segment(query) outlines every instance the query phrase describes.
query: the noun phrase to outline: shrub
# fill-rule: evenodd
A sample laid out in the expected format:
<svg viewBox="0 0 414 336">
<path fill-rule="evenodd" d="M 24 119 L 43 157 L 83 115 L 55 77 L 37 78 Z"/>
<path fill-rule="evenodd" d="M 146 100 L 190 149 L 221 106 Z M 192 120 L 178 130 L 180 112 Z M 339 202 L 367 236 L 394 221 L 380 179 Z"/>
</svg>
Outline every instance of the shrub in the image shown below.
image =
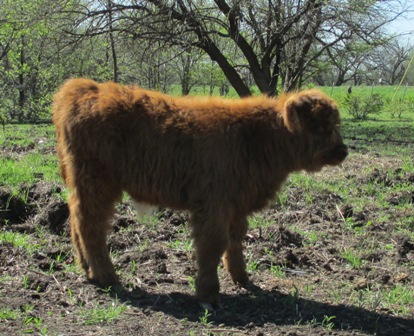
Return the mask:
<svg viewBox="0 0 414 336">
<path fill-rule="evenodd" d="M 400 98 L 396 100 L 392 101 L 390 101 L 387 107 L 387 110 L 390 114 L 392 118 L 396 117 L 401 118 L 403 113 L 410 112 L 414 112 L 414 98 L 410 98 L 406 97 L 404 98 Z"/>
<path fill-rule="evenodd" d="M 356 119 L 363 120 L 367 119 L 369 115 L 380 113 L 384 105 L 384 100 L 381 94 L 374 93 L 368 96 L 361 96 L 352 94 L 348 94 L 345 98 L 344 105 L 347 109 L 350 115 Z"/>
</svg>

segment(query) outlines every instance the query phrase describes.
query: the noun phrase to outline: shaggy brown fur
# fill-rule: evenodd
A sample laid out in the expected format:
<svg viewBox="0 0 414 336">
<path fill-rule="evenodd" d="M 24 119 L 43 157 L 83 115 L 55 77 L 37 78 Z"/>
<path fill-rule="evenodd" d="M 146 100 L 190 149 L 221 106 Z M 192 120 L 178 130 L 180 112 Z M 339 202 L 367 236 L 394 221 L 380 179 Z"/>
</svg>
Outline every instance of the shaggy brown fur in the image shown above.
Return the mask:
<svg viewBox="0 0 414 336">
<path fill-rule="evenodd" d="M 188 209 L 192 215 L 192 233 L 195 243 L 198 268 L 196 291 L 201 302 L 218 303 L 219 283 L 217 268 L 221 257 L 233 280 L 241 284 L 248 284 L 248 277 L 242 251 L 242 240 L 248 228 L 247 216 L 265 206 L 279 188 L 290 172 L 302 170 L 317 171 L 326 165 L 339 165 L 347 155 L 347 148 L 343 143 L 337 127 L 340 121 L 336 104 L 322 92 L 313 90 L 283 95 L 279 98 L 257 97 L 235 100 L 208 98 L 173 97 L 135 87 L 127 87 L 112 83 L 99 84 L 87 79 L 73 79 L 64 84 L 54 98 L 54 111 L 53 120 L 57 130 L 59 156 L 62 176 L 70 190 L 71 235 L 79 262 L 89 278 L 103 286 L 118 284 L 118 280 L 107 249 L 106 236 L 115 205 L 125 190 L 135 201 L 177 209 Z"/>
</svg>

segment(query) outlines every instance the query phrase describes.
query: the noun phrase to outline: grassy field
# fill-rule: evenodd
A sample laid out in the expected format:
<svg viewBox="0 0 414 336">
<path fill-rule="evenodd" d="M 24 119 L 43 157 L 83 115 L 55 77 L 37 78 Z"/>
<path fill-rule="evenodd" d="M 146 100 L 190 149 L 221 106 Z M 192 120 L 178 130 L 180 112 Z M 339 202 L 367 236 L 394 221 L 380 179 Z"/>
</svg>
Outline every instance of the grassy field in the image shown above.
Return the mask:
<svg viewBox="0 0 414 336">
<path fill-rule="evenodd" d="M 66 197 L 67 193 L 58 174 L 53 125 L 7 125 L 0 133 L 0 335 L 73 335 L 263 335 L 414 335 L 414 110 L 404 111 L 399 118 L 389 112 L 391 107 L 398 108 L 400 98 L 414 99 L 414 88 L 402 88 L 394 99 L 394 87 L 353 88 L 353 94 L 370 95 L 372 91 L 382 94 L 387 101 L 384 110 L 367 120 L 354 120 L 342 105 L 347 88 L 322 88 L 339 101 L 343 122 L 342 132 L 351 150 L 350 156 L 341 167 L 327 169 L 312 175 L 301 173 L 291 175 L 275 201 L 268 208 L 250 218 L 250 229 L 245 241 L 249 273 L 257 289 L 249 291 L 235 287 L 220 266 L 219 274 L 222 287 L 222 308 L 215 313 L 201 310 L 194 298 L 194 266 L 187 214 L 168 211 L 137 219 L 127 197 L 118 207 L 109 241 L 112 256 L 126 290 L 120 293 L 98 289 L 86 281 L 74 262 L 68 229 Z"/>
</svg>

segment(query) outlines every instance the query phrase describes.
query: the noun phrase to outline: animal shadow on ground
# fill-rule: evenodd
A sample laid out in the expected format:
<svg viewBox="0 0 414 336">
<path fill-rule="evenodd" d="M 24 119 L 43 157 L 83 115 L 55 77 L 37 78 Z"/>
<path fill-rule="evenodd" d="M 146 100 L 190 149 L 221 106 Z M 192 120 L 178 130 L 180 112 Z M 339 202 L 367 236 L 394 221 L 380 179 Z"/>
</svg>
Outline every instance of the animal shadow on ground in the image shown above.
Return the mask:
<svg viewBox="0 0 414 336">
<path fill-rule="evenodd" d="M 361 331 L 365 333 L 385 336 L 396 335 L 404 336 L 414 335 L 414 319 L 408 319 L 371 311 L 358 307 L 332 304 L 301 298 L 296 293 L 288 294 L 280 293 L 277 289 L 265 290 L 253 285 L 248 292 L 236 295 L 221 295 L 221 304 L 220 308 L 208 315 L 208 323 L 212 326 L 224 326 L 232 328 L 261 327 L 268 325 L 320 325 L 333 330 L 352 330 Z M 167 294 L 151 294 L 137 289 L 130 292 L 123 291 L 119 294 L 112 293 L 121 301 L 138 308 L 151 310 L 164 313 L 178 319 L 186 319 L 192 322 L 198 322 L 205 313 L 194 296 L 175 292 Z"/>
</svg>

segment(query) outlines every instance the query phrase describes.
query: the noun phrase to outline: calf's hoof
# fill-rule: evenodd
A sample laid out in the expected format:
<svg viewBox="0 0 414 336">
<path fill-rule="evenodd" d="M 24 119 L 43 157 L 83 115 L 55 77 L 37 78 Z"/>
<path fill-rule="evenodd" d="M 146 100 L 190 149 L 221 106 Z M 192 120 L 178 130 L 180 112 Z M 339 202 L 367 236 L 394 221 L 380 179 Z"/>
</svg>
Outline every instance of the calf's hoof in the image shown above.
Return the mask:
<svg viewBox="0 0 414 336">
<path fill-rule="evenodd" d="M 119 279 L 115 272 L 103 273 L 101 272 L 100 274 L 96 273 L 88 272 L 87 276 L 88 280 L 100 287 L 105 289 L 110 287 L 112 289 L 118 288 L 122 287 Z"/>
</svg>

